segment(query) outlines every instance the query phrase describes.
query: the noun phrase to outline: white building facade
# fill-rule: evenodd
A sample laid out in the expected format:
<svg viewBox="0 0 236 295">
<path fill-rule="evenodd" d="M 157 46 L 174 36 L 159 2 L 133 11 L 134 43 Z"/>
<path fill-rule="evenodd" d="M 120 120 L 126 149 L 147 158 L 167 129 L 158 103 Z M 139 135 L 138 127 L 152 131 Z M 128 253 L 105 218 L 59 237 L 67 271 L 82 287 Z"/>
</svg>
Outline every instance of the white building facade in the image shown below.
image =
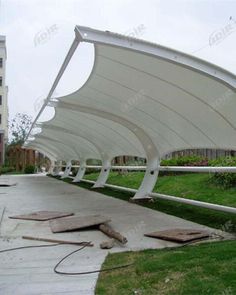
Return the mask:
<svg viewBox="0 0 236 295">
<path fill-rule="evenodd" d="M 7 55 L 6 48 L 6 40 L 5 36 L 0 36 L 0 164 L 1 166 L 4 162 L 5 158 L 5 145 L 8 139 L 8 98 L 7 100 L 8 94 L 8 89 L 5 82 L 6 64 Z"/>
</svg>

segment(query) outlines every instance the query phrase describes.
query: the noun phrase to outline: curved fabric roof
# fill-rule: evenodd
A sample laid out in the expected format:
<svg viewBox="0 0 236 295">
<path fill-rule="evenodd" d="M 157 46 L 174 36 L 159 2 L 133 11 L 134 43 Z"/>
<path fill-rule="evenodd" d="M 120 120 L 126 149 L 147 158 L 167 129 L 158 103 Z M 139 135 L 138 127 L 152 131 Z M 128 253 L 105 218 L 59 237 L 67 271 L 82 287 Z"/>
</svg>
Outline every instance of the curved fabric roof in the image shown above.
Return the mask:
<svg viewBox="0 0 236 295">
<path fill-rule="evenodd" d="M 236 149 L 236 143 L 236 76 L 216 66 L 186 54 L 161 46 L 140 40 L 108 32 L 103 32 L 84 27 L 76 26 L 75 31 L 76 35 L 75 40 L 58 76 L 40 113 L 46 105 L 54 106 L 56 111 L 53 119 L 41 124 L 42 132 L 34 136 L 34 141 L 26 141 L 25 146 L 43 150 L 54 159 L 62 160 L 111 159 L 116 156 L 123 155 L 130 155 L 144 157 L 148 159 L 159 158 L 172 151 L 191 148 L 205 148 Z M 71 94 L 52 100 L 51 95 L 65 69 L 66 64 L 80 42 L 88 42 L 94 44 L 95 54 L 95 62 L 89 78 L 82 88 Z"/>
</svg>

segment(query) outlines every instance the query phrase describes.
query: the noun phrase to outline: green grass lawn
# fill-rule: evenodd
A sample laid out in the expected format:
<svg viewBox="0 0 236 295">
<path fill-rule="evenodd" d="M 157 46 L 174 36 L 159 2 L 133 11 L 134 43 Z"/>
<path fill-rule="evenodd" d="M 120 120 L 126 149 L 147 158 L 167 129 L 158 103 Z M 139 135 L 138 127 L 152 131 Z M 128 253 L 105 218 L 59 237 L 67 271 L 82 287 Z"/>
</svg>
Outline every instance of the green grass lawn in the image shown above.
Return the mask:
<svg viewBox="0 0 236 295">
<path fill-rule="evenodd" d="M 155 192 L 186 198 L 229 206 L 236 207 L 236 187 L 226 189 L 218 186 L 210 182 L 209 174 L 190 173 L 192 174 L 181 174 L 173 176 L 163 176 L 158 178 L 158 181 L 154 189 Z M 143 204 L 144 206 L 170 214 L 189 220 L 202 224 L 232 232 L 236 232 L 236 215 L 197 207 L 189 205 L 181 204 L 176 202 L 156 199 L 154 203 Z M 138 188 L 143 178 L 144 173 L 140 172 L 132 172 L 125 175 L 118 174 L 117 172 L 111 172 L 107 183 L 134 188 Z M 101 192 L 127 201 L 132 195 L 130 193 L 126 193 L 113 190 L 113 189 L 104 188 L 96 190 Z M 87 174 L 84 178 L 91 180 L 96 180 L 99 173 L 94 173 L 92 174 Z M 90 185 L 81 184 L 86 187 L 90 187 Z"/>
<path fill-rule="evenodd" d="M 108 268 L 129 263 L 133 263 L 130 267 L 119 269 L 109 272 L 104 272 L 100 273 L 96 288 L 96 294 L 101 295 L 111 294 L 112 295 L 155 295 L 203 295 L 207 294 L 214 295 L 231 295 L 236 294 L 236 241 L 223 241 L 187 246 L 176 249 L 150 250 L 135 252 L 128 252 L 109 254 L 104 263 L 102 268 Z M 182 174 L 175 176 L 168 176 L 160 177 L 154 191 L 166 194 L 236 207 L 236 188 L 224 189 L 213 184 L 209 180 L 209 174 Z M 174 202 L 156 199 L 153 203 L 141 204 L 144 206 L 199 223 L 231 232 L 236 232 L 236 217 L 235 215 L 178 203 Z M 137 189 L 143 178 L 143 173 L 130 173 L 126 175 L 122 175 L 112 172 L 108 180 L 108 183 L 135 188 Z M 95 191 L 127 201 L 133 194 L 107 188 L 95 189 Z M 91 190 L 91 184 L 81 182 L 75 185 Z M 86 175 L 86 179 L 97 180 L 98 173 Z M 72 179 L 68 178 L 63 180 L 70 183 Z"/>
<path fill-rule="evenodd" d="M 181 174 L 174 176 L 165 176 L 159 177 L 157 184 L 155 187 L 154 191 L 166 194 L 208 202 L 236 207 L 236 187 L 225 189 L 217 186 L 209 181 L 209 174 L 204 174 L 192 173 L 190 174 Z M 147 203 L 142 205 L 152 209 L 157 210 L 195 222 L 230 232 L 236 232 L 236 215 L 207 209 L 165 200 L 155 199 L 154 203 Z M 107 183 L 134 188 L 138 188 L 143 178 L 143 172 L 132 172 L 125 175 L 118 174 L 117 172 L 111 172 Z M 127 201 L 132 197 L 132 194 L 108 188 L 102 188 L 94 190 L 98 192 Z M 98 176 L 98 173 L 92 173 L 85 176 L 86 179 L 92 180 L 96 180 Z M 92 185 L 82 182 L 76 185 L 89 189 L 91 189 Z M 72 182 L 68 179 L 64 181 Z"/>
<path fill-rule="evenodd" d="M 194 199 L 206 202 L 216 203 L 218 204 L 236 207 L 236 187 L 227 189 L 217 186 L 209 181 L 209 174 L 204 174 L 193 173 L 189 174 L 185 174 L 173 176 L 163 176 L 159 178 L 154 190 L 156 192 L 172 195 L 185 198 Z M 126 187 L 134 188 L 138 188 L 145 174 L 141 172 L 129 172 L 128 174 L 124 175 L 115 172 L 111 172 L 109 177 L 108 182 L 109 183 Z M 96 180 L 98 176 L 98 173 L 91 174 L 87 174 L 84 179 Z"/>
<path fill-rule="evenodd" d="M 124 269 L 120 269 L 109 272 L 100 273 L 96 288 L 96 294 L 101 295 L 111 294 L 114 295 L 145 295 L 162 295 L 166 294 L 171 295 L 204 295 L 208 294 L 213 295 L 231 295 L 236 294 L 236 241 L 224 241 L 184 247 L 178 249 L 170 250 L 166 249 L 162 250 L 146 250 L 138 252 L 130 252 L 109 254 L 102 268 L 106 268 L 128 263 L 134 264 Z"/>
</svg>

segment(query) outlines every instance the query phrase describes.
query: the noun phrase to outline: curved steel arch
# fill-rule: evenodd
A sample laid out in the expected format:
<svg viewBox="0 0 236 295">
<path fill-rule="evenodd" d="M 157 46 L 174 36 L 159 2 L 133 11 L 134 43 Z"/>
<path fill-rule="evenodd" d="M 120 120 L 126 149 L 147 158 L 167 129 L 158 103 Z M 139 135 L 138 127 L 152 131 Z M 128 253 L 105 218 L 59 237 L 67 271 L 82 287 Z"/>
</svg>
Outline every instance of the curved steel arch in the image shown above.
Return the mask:
<svg viewBox="0 0 236 295">
<path fill-rule="evenodd" d="M 68 151 L 66 153 L 60 146 L 59 148 L 58 142 L 52 139 L 46 137 L 44 138 L 37 137 L 34 142 L 42 145 L 47 147 L 51 150 L 57 153 L 59 157 L 63 157 L 60 159 L 58 157 L 58 160 L 63 160 L 68 161 L 74 159 L 74 157 L 78 158 L 79 160 L 78 154 L 72 149 L 65 144 L 64 144 L 60 142 L 60 145 L 65 147 L 64 148 Z"/>
<path fill-rule="evenodd" d="M 61 113 L 59 112 L 60 108 L 55 108 L 55 114 L 54 118 L 43 124 L 52 125 L 58 125 L 60 128 L 63 122 L 63 127 L 66 125 L 74 131 L 74 128 L 76 128 L 76 132 L 84 132 L 88 138 L 86 138 L 94 142 L 98 142 L 99 137 L 103 137 L 100 139 L 103 143 L 103 151 L 106 146 L 107 142 L 113 143 L 113 147 L 119 147 L 122 151 L 122 144 L 126 143 L 130 144 L 130 147 L 133 147 L 133 154 L 140 157 L 144 156 L 142 145 L 131 131 L 129 136 L 133 134 L 133 137 L 131 140 L 137 139 L 134 143 L 124 136 L 124 130 L 117 130 L 117 127 L 127 130 L 123 125 L 117 124 L 114 126 L 110 126 L 110 121 L 104 118 L 96 116 L 81 112 L 79 126 L 78 125 L 78 113 L 70 110 L 69 115 L 69 119 L 61 118 L 64 114 L 64 116 L 69 114 L 65 113 L 66 109 L 62 109 Z M 49 105 L 54 106 L 56 102 L 50 102 Z M 106 134 L 108 131 L 114 134 L 109 136 Z M 135 145 L 139 144 L 142 149 L 142 151 Z M 85 125 L 89 122 L 93 124 L 90 126 Z M 85 117 L 84 119 L 84 115 L 88 115 L 91 117 Z M 124 154 L 128 154 L 127 151 L 124 150 Z M 98 119 L 102 119 L 102 121 L 98 121 Z M 117 142 L 118 138 L 121 142 Z M 73 115 L 76 114 L 76 117 Z M 116 154 L 113 155 L 116 156 Z"/>
<path fill-rule="evenodd" d="M 60 160 L 64 159 L 65 156 L 63 152 L 61 155 L 61 152 L 57 149 L 53 147 L 53 148 L 47 144 L 40 142 L 36 142 L 35 140 L 34 145 L 35 146 L 38 148 L 38 147 L 45 150 L 49 153 L 53 153 L 55 155 L 56 161 L 60 161 Z"/>
<path fill-rule="evenodd" d="M 76 135 L 71 134 L 67 133 L 63 133 L 65 138 L 58 136 L 60 134 L 59 131 L 51 128 L 44 128 L 40 138 L 44 137 L 51 138 L 55 138 L 57 139 L 52 139 L 56 142 L 64 144 L 73 146 L 73 150 L 77 153 L 79 158 L 89 158 L 92 156 L 97 156 L 93 158 L 97 158 L 100 159 L 100 155 L 94 147 L 94 145 L 89 144 L 88 140 L 81 137 L 79 138 L 80 137 L 75 138 Z M 81 142 L 77 141 L 80 140 Z"/>
<path fill-rule="evenodd" d="M 37 138 L 40 139 L 46 140 L 53 143 L 57 144 L 57 148 L 60 145 L 64 146 L 63 151 L 67 150 L 66 155 L 67 153 L 67 161 L 78 160 L 82 157 L 81 156 L 79 152 L 73 147 L 70 146 L 62 141 L 53 139 L 47 136 L 41 135 L 41 136 Z"/>
<path fill-rule="evenodd" d="M 146 134 L 144 130 L 137 125 L 129 121 L 123 117 L 117 116 L 117 115 L 96 109 L 79 105 L 75 105 L 68 103 L 59 100 L 56 104 L 57 107 L 66 109 L 70 109 L 75 111 L 82 112 L 95 115 L 96 116 L 101 117 L 120 124 L 125 127 L 129 130 L 136 135 L 142 145 L 147 157 L 147 167 L 144 178 L 140 187 L 138 191 L 135 195 L 135 199 L 147 197 L 153 189 L 156 183 L 158 175 L 158 169 L 160 162 L 160 156 L 158 151 L 151 138 Z M 104 185 L 108 177 L 111 166 L 111 161 L 112 160 L 108 159 L 103 163 L 103 167 L 98 179 L 94 187 L 100 187 Z"/>
<path fill-rule="evenodd" d="M 158 167 L 161 156 L 172 149 L 205 147 L 206 148 L 228 148 L 236 145 L 236 121 L 235 117 L 236 103 L 236 76 L 214 65 L 180 52 L 151 43 L 108 32 L 103 32 L 84 27 L 76 26 L 75 31 L 76 37 L 49 94 L 45 103 L 39 114 L 41 114 L 46 105 L 53 105 L 57 108 L 94 116 L 94 117 L 106 119 L 104 127 L 96 125 L 96 121 L 92 116 L 88 122 L 92 122 L 90 128 L 94 128 L 98 134 L 102 129 L 101 136 L 108 130 L 115 129 L 117 124 L 126 130 L 126 141 L 131 141 L 131 145 L 137 139 L 144 149 L 148 162 L 148 168 L 139 190 L 135 197 L 142 198 L 149 194 L 154 186 L 158 175 Z M 93 69 L 87 82 L 78 90 L 66 96 L 58 98 L 58 103 L 50 102 L 51 95 L 64 71 L 79 42 L 88 42 L 94 44 L 95 52 L 95 57 Z M 129 99 L 129 95 L 145 87 L 148 89 L 145 95 L 147 102 L 135 107 L 129 114 L 120 112 L 122 104 Z M 106 182 L 110 167 L 109 151 L 103 161 L 103 168 L 95 185 L 100 186 Z M 214 105 L 217 101 L 217 95 L 229 89 L 233 93 L 229 99 L 229 107 L 225 104 L 220 111 Z M 68 140 L 69 149 L 65 144 L 58 152 L 65 157 L 74 153 L 73 148 L 74 140 Z M 109 146 L 109 150 L 116 149 L 119 153 L 122 149 L 119 143 L 115 145 L 113 141 Z M 99 149 L 105 150 L 106 142 L 98 141 Z M 82 124 L 83 118 L 71 118 L 75 127 L 77 121 Z M 90 141 L 95 142 L 91 135 L 86 131 L 84 136 Z M 114 140 L 123 140 L 123 134 L 117 135 Z M 63 119 L 69 122 L 71 117 L 67 115 Z M 54 125 L 55 117 L 48 124 Z M 62 134 L 59 139 L 69 138 Z M 136 137 L 128 138 L 131 133 Z M 45 138 L 44 142 L 51 140 Z M 108 134 L 111 139 L 112 133 Z M 92 88 L 95 93 L 90 92 Z M 31 127 L 31 131 L 36 121 Z M 128 149 L 133 150 L 127 145 Z M 71 124 L 68 128 L 72 128 Z"/>
<path fill-rule="evenodd" d="M 48 129 L 50 130 L 59 132 L 63 134 L 67 134 L 71 135 L 79 137 L 77 138 L 82 138 L 92 144 L 96 149 L 99 154 L 100 154 L 101 157 L 101 159 L 104 154 L 102 148 L 94 142 L 90 141 L 89 139 L 84 136 L 83 136 L 78 133 L 72 131 L 68 128 L 61 127 L 54 125 L 50 125 L 45 123 L 44 125 L 43 123 L 43 128 L 47 130 Z"/>
<path fill-rule="evenodd" d="M 56 160 L 56 155 L 49 151 L 43 146 L 42 146 L 35 144 L 29 144 L 25 147 L 28 149 L 29 148 L 35 149 L 35 148 L 39 151 L 44 154 L 52 161 L 56 161 L 57 159 Z"/>
</svg>

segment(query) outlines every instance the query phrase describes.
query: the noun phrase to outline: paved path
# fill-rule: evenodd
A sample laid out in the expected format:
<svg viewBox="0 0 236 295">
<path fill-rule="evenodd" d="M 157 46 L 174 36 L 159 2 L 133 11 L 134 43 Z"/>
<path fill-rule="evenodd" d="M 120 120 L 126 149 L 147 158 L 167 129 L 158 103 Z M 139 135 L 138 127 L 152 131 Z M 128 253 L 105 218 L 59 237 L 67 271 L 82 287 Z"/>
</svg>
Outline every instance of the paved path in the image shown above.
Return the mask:
<svg viewBox="0 0 236 295">
<path fill-rule="evenodd" d="M 48 222 L 28 221 L 9 219 L 8 216 L 41 210 L 72 211 L 81 216 L 92 214 L 101 214 L 112 218 L 111 225 L 126 236 L 130 242 L 124 247 L 118 245 L 111 250 L 113 252 L 151 248 L 162 248 L 176 244 L 142 236 L 146 232 L 167 229 L 175 227 L 194 228 L 207 228 L 188 221 L 126 202 L 94 192 L 89 191 L 45 176 L 1 176 L 0 181 L 5 179 L 12 183 L 17 182 L 16 186 L 0 188 L 0 214 L 5 209 L 0 231 L 0 250 L 19 246 L 43 244 L 43 242 L 29 241 L 21 239 L 22 235 L 44 236 L 91 241 L 96 245 L 92 248 L 87 248 L 69 258 L 61 268 L 65 271 L 75 272 L 99 269 L 109 251 L 99 249 L 99 243 L 107 239 L 100 231 L 93 230 L 59 234 L 52 234 Z M 97 278 L 97 274 L 78 276 L 64 276 L 55 274 L 52 269 L 58 261 L 68 253 L 77 248 L 71 245 L 61 245 L 56 247 L 28 249 L 0 254 L 0 295 L 10 295 L 15 294 L 20 295 L 47 294 L 88 295 L 94 293 Z"/>
</svg>

